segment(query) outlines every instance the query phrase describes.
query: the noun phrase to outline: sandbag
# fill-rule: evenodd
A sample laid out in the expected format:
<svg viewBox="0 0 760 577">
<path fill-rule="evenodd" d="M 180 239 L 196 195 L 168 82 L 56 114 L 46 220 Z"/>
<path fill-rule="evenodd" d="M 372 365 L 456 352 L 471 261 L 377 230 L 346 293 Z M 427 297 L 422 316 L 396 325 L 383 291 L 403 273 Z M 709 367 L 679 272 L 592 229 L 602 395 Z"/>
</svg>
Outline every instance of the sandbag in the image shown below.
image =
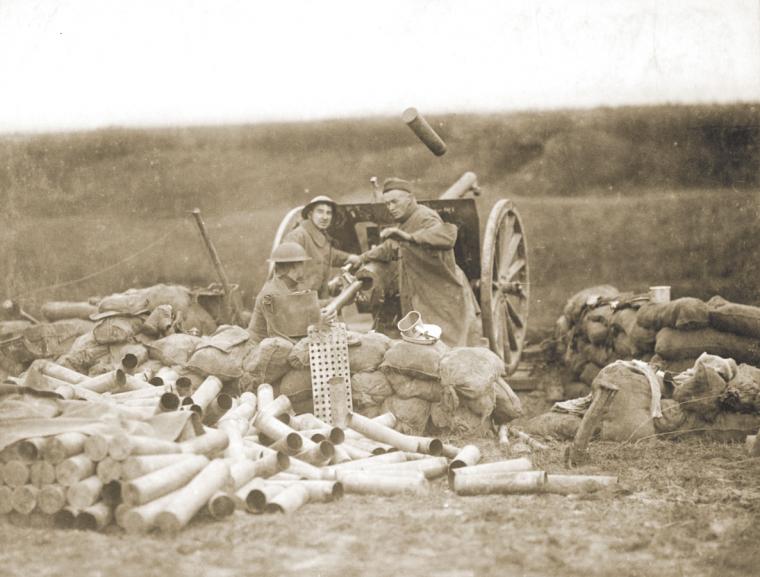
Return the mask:
<svg viewBox="0 0 760 577">
<path fill-rule="evenodd" d="M 600 323 L 608 327 L 612 325 L 613 319 L 615 312 L 609 304 L 604 304 L 588 309 L 583 316 L 584 318 L 594 322 Z"/>
<path fill-rule="evenodd" d="M 703 328 L 709 326 L 709 310 L 707 304 L 697 298 L 686 297 L 665 303 L 647 303 L 640 308 L 637 315 L 637 323 L 643 327 L 658 331 L 666 327 L 687 331 Z"/>
<path fill-rule="evenodd" d="M 616 333 L 621 332 L 629 334 L 637 325 L 637 309 L 627 307 L 614 311 L 613 316 L 612 314 L 610 325 Z"/>
<path fill-rule="evenodd" d="M 222 380 L 227 379 L 239 378 L 243 373 L 243 361 L 252 347 L 249 343 L 250 337 L 249 333 L 237 325 L 222 325 L 209 337 L 204 337 L 191 356 L 187 364 L 188 367 L 204 374 L 216 376 Z"/>
<path fill-rule="evenodd" d="M 649 364 L 653 365 L 662 370 L 675 374 L 681 373 L 693 367 L 697 359 L 698 358 L 691 358 L 671 360 L 666 360 L 656 354 L 650 358 Z"/>
<path fill-rule="evenodd" d="M 293 347 L 292 343 L 286 339 L 279 337 L 270 337 L 264 339 L 252 349 L 244 360 L 242 369 L 248 378 L 247 386 L 253 387 L 263 383 L 273 384 L 285 375 L 290 369 L 288 358 Z"/>
<path fill-rule="evenodd" d="M 616 359 L 613 351 L 601 346 L 596 346 L 590 343 L 584 343 L 580 346 L 580 350 L 583 359 L 601 367 L 605 366 Z"/>
<path fill-rule="evenodd" d="M 639 356 L 640 352 L 627 333 L 620 332 L 614 337 L 613 348 L 615 355 L 618 359 L 623 359 L 627 360 L 636 358 Z"/>
<path fill-rule="evenodd" d="M 728 383 L 721 398 L 721 405 L 729 410 L 739 412 L 756 412 L 760 413 L 760 369 L 746 364 L 742 364 L 738 366 L 736 374 Z"/>
<path fill-rule="evenodd" d="M 140 343 L 120 343 L 108 346 L 109 356 L 112 366 L 116 368 L 121 367 L 123 358 L 128 354 L 132 355 L 137 359 L 137 363 L 139 364 L 149 359 L 147 347 Z"/>
<path fill-rule="evenodd" d="M 710 325 L 719 330 L 749 337 L 760 339 L 760 307 L 734 303 L 730 302 L 723 298 L 716 295 L 706 302 L 709 310 L 709 317 Z"/>
<path fill-rule="evenodd" d="M 202 342 L 201 337 L 180 333 L 175 333 L 149 343 L 145 345 L 148 350 L 149 358 L 157 360 L 168 366 L 178 365 L 185 366 L 195 350 Z"/>
<path fill-rule="evenodd" d="M 140 332 L 144 322 L 144 318 L 140 316 L 135 316 L 119 314 L 98 319 L 93 330 L 93 334 L 96 342 L 100 344 L 110 344 L 127 342 L 132 339 Z"/>
<path fill-rule="evenodd" d="M 602 440 L 617 441 L 632 441 L 651 436 L 655 434 L 654 424 L 651 414 L 651 390 L 649 382 L 645 376 L 620 364 L 615 363 L 603 368 L 594 381 L 592 388 L 596 390 L 605 384 L 616 386 L 618 390 L 610 403 L 602 420 L 601 435 Z"/>
<path fill-rule="evenodd" d="M 494 384 L 494 406 L 492 414 L 494 421 L 498 424 L 502 424 L 518 418 L 523 415 L 523 407 L 520 399 L 509 385 L 503 378 L 499 377 Z"/>
<path fill-rule="evenodd" d="M 583 418 L 573 414 L 550 411 L 545 413 L 538 415 L 520 424 L 519 429 L 524 432 L 530 435 L 551 438 L 559 440 L 573 440 Z"/>
<path fill-rule="evenodd" d="M 684 426 L 687 416 L 684 412 L 680 403 L 672 399 L 661 399 L 661 408 L 662 416 L 653 418 L 655 431 L 658 433 L 670 433 L 678 430 Z"/>
<path fill-rule="evenodd" d="M 593 382 L 598 375 L 602 369 L 602 367 L 594 363 L 589 362 L 585 364 L 578 378 L 578 380 L 592 387 Z"/>
<path fill-rule="evenodd" d="M 443 356 L 440 361 L 440 374 L 441 382 L 447 386 L 453 386 L 459 395 L 467 399 L 476 399 L 484 395 L 491 395 L 493 382 L 504 372 L 504 363 L 496 354 L 484 347 L 458 347 L 452 349 Z"/>
<path fill-rule="evenodd" d="M 105 297 L 99 302 L 98 307 L 99 312 L 113 312 L 126 315 L 138 315 L 150 311 L 150 304 L 147 296 L 143 290 L 139 289 L 130 289 L 124 292 L 113 294 Z"/>
<path fill-rule="evenodd" d="M 489 385 L 489 389 L 476 398 L 467 398 L 463 399 L 463 403 L 469 410 L 485 419 L 491 416 L 494 411 L 495 405 L 495 382 Z"/>
<path fill-rule="evenodd" d="M 293 346 L 288 356 L 288 362 L 293 369 L 310 369 L 309 338 L 305 338 L 296 342 Z"/>
<path fill-rule="evenodd" d="M 76 339 L 67 353 L 58 358 L 58 363 L 66 367 L 81 373 L 87 374 L 91 368 L 101 359 L 110 359 L 109 350 L 109 346 L 98 344 L 91 330 Z"/>
<path fill-rule="evenodd" d="M 430 413 L 431 407 L 431 403 L 422 399 L 416 398 L 404 399 L 393 394 L 382 403 L 382 412 L 392 412 L 396 417 L 397 421 L 395 429 L 402 433 L 414 435 L 422 435 L 425 431 Z"/>
<path fill-rule="evenodd" d="M 142 290 L 148 302 L 148 309 L 153 310 L 160 305 L 170 305 L 175 312 L 184 312 L 192 305 L 193 299 L 191 291 L 186 287 L 174 284 L 158 284 Z"/>
<path fill-rule="evenodd" d="M 295 401 L 291 401 L 291 404 L 296 415 L 307 413 L 314 413 L 313 399 L 310 397 L 301 400 Z M 377 415 L 373 415 L 373 417 L 379 415 L 380 413 Z"/>
<path fill-rule="evenodd" d="M 407 398 L 418 397 L 431 402 L 437 402 L 441 400 L 442 394 L 442 386 L 440 381 L 429 379 L 423 379 L 411 377 L 405 374 L 389 371 L 386 377 L 390 387 L 395 394 L 403 398 Z"/>
<path fill-rule="evenodd" d="M 388 379 L 384 373 L 379 371 L 353 373 L 351 376 L 352 396 L 354 406 L 362 412 L 368 407 L 381 405 L 385 399 L 393 394 L 394 392 Z"/>
<path fill-rule="evenodd" d="M 15 359 L 21 362 L 42 358 L 52 358 L 57 357 L 69 351 L 71 347 L 78 337 L 93 330 L 93 322 L 77 319 L 70 319 L 51 323 L 32 325 L 23 331 L 22 336 L 23 347 L 20 351 L 20 355 L 26 357 Z"/>
<path fill-rule="evenodd" d="M 636 322 L 626 333 L 639 352 L 653 352 L 656 340 L 657 331 L 643 327 Z"/>
<path fill-rule="evenodd" d="M 400 341 L 395 341 L 386 352 L 380 367 L 382 371 L 395 371 L 415 377 L 434 379 L 439 379 L 439 365 L 442 355 L 449 349 L 441 340 L 432 345 L 424 345 Z"/>
<path fill-rule="evenodd" d="M 664 328 L 658 332 L 655 348 L 657 354 L 666 359 L 698 358 L 704 352 L 726 358 L 734 358 L 737 362 L 760 366 L 760 340 L 707 328 L 690 331 L 680 331 L 669 328 Z"/>
<path fill-rule="evenodd" d="M 227 380 L 241 377 L 243 373 L 243 361 L 253 346 L 244 343 L 232 348 L 228 353 L 213 347 L 206 347 L 198 349 L 194 352 L 187 364 L 188 368 L 206 375 L 212 375 L 217 377 L 222 380 Z"/>
<path fill-rule="evenodd" d="M 595 345 L 601 345 L 605 343 L 609 334 L 609 330 L 608 326 L 600 322 L 585 318 L 582 323 L 583 332 L 591 343 Z"/>
<path fill-rule="evenodd" d="M 362 408 L 356 411 L 369 418 L 374 418 L 379 416 L 383 414 L 382 405 L 367 405 Z"/>
<path fill-rule="evenodd" d="M 575 351 L 570 347 L 568 347 L 563 356 L 563 361 L 568 367 L 571 373 L 575 377 L 579 377 L 582 373 L 588 361 L 582 353 L 583 352 Z"/>
<path fill-rule="evenodd" d="M 142 332 L 155 338 L 163 336 L 171 327 L 174 319 L 173 307 L 167 304 L 157 306 L 148 316 L 143 325 Z"/>
<path fill-rule="evenodd" d="M 431 406 L 430 416 L 433 427 L 439 431 L 448 433 L 452 435 L 476 437 L 486 437 L 491 436 L 491 428 L 489 420 L 485 419 L 469 410 L 466 406 L 462 405 L 453 411 L 448 411 L 442 403 L 433 403 Z"/>
<path fill-rule="evenodd" d="M 349 360 L 349 364 L 351 372 L 374 371 L 383 362 L 385 354 L 393 341 L 385 335 L 375 332 L 371 332 L 364 334 L 356 333 L 360 344 L 357 346 L 351 346 L 348 348 Z"/>
<path fill-rule="evenodd" d="M 177 326 L 184 332 L 198 331 L 200 335 L 209 335 L 214 333 L 217 329 L 217 323 L 209 312 L 194 300 L 189 307 L 184 311 L 177 312 L 178 317 Z"/>
<path fill-rule="evenodd" d="M 600 298 L 613 298 L 619 295 L 618 289 L 610 285 L 600 285 L 587 288 L 580 291 L 568 299 L 563 311 L 563 315 L 573 324 L 577 323 L 583 311 L 589 302 L 594 302 Z"/>
<path fill-rule="evenodd" d="M 682 410 L 689 413 L 697 413 L 707 420 L 712 420 L 721 409 L 720 404 L 720 399 L 726 388 L 726 380 L 712 367 L 698 360 L 691 371 L 684 373 L 682 377 L 676 379 L 675 387 L 672 395 L 674 400 L 682 404 Z"/>
<path fill-rule="evenodd" d="M 581 382 L 572 382 L 565 385 L 563 389 L 565 399 L 574 399 L 587 396 L 591 392 L 591 388 L 588 384 Z"/>
<path fill-rule="evenodd" d="M 298 403 L 312 399 L 312 389 L 311 374 L 308 369 L 291 369 L 280 378 L 279 389 L 279 394 L 288 396 L 292 403 Z"/>
<path fill-rule="evenodd" d="M 706 420 L 700 415 L 691 412 L 679 430 L 678 437 L 690 437 L 694 436 L 705 439 L 722 442 L 743 442 L 748 434 L 756 434 L 760 427 L 760 415 L 756 414 L 725 412 L 719 412 L 713 420 Z"/>
</svg>

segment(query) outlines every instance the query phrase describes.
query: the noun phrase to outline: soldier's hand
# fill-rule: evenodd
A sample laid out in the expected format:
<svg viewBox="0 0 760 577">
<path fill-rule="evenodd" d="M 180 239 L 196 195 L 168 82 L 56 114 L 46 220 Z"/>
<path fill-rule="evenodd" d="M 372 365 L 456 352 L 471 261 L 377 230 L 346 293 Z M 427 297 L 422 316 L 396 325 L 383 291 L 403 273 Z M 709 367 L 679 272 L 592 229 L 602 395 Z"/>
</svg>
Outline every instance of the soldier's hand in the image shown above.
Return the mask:
<svg viewBox="0 0 760 577">
<path fill-rule="evenodd" d="M 320 309 L 320 319 L 322 323 L 331 324 L 337 320 L 337 312 L 334 310 L 328 310 L 325 308 Z"/>
<path fill-rule="evenodd" d="M 346 264 L 351 265 L 349 270 L 353 270 L 358 268 L 362 265 L 362 260 L 360 256 L 355 254 L 350 254 L 346 259 Z"/>
<path fill-rule="evenodd" d="M 392 236 L 396 237 L 403 240 L 410 241 L 412 238 L 410 234 L 402 230 L 397 227 L 390 227 L 383 229 L 380 233 L 380 237 L 384 240 Z"/>
</svg>

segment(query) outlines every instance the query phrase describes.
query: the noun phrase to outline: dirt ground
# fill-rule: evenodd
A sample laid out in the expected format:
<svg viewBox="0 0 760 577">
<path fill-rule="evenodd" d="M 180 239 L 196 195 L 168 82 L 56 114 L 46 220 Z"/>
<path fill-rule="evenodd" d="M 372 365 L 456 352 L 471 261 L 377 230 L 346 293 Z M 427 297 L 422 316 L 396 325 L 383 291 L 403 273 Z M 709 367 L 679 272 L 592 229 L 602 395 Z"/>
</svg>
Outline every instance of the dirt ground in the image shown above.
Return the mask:
<svg viewBox="0 0 760 577">
<path fill-rule="evenodd" d="M 619 475 L 619 488 L 606 492 L 581 496 L 540 495 L 459 497 L 449 490 L 443 480 L 435 481 L 429 497 L 347 496 L 337 503 L 308 505 L 290 516 L 274 515 L 256 516 L 241 512 L 226 520 L 197 519 L 176 537 L 163 535 L 129 536 L 114 527 L 104 534 L 47 528 L 43 519 L 8 517 L 0 525 L 0 574 L 6 576 L 99 576 L 222 577 L 242 575 L 312 575 L 317 576 L 432 575 L 450 577 L 490 575 L 677 576 L 757 576 L 760 570 L 760 459 L 749 459 L 742 445 L 689 441 L 675 442 L 656 439 L 637 444 L 592 443 L 592 462 L 578 472 Z M 562 463 L 563 443 L 553 443 L 548 451 L 534 455 L 536 465 L 550 472 L 566 471 Z M 503 457 L 493 440 L 477 440 L 487 461 Z"/>
</svg>

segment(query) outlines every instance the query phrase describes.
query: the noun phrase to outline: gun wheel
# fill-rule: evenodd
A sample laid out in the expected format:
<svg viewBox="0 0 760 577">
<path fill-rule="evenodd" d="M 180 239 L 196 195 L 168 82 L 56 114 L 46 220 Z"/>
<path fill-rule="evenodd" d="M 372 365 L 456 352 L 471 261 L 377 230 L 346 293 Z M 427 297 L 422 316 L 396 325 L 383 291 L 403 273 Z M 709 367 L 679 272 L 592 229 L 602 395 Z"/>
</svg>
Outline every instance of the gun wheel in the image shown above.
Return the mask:
<svg viewBox="0 0 760 577">
<path fill-rule="evenodd" d="M 521 219 L 510 200 L 502 199 L 496 203 L 490 212 L 484 235 L 481 265 L 480 294 L 483 334 L 488 339 L 490 349 L 504 359 L 507 375 L 516 371 L 524 346 L 527 327 L 529 296 L 529 274 L 526 241 Z"/>
</svg>

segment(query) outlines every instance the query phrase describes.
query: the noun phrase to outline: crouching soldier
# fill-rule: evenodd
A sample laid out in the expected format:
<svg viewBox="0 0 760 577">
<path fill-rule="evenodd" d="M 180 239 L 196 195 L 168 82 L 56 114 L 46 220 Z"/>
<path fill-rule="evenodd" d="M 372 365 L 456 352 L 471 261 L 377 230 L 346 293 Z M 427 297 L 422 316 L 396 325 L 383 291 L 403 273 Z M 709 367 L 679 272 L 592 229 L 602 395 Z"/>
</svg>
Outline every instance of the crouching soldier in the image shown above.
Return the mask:
<svg viewBox="0 0 760 577">
<path fill-rule="evenodd" d="M 278 312 L 273 305 L 275 297 L 289 295 L 305 295 L 310 291 L 304 284 L 305 263 L 311 259 L 299 244 L 291 242 L 284 242 L 274 249 L 269 260 L 274 266 L 274 274 L 264 285 L 255 300 L 253 312 L 248 330 L 251 335 L 251 343 L 257 344 L 267 337 L 280 336 L 288 339 L 291 335 L 283 334 L 278 328 L 282 323 L 278 324 Z M 331 322 L 335 320 L 335 311 L 329 313 L 319 307 L 315 294 L 313 300 L 313 311 L 306 311 L 306 317 L 314 317 L 323 322 Z M 289 311 L 282 311 L 283 314 Z"/>
</svg>

